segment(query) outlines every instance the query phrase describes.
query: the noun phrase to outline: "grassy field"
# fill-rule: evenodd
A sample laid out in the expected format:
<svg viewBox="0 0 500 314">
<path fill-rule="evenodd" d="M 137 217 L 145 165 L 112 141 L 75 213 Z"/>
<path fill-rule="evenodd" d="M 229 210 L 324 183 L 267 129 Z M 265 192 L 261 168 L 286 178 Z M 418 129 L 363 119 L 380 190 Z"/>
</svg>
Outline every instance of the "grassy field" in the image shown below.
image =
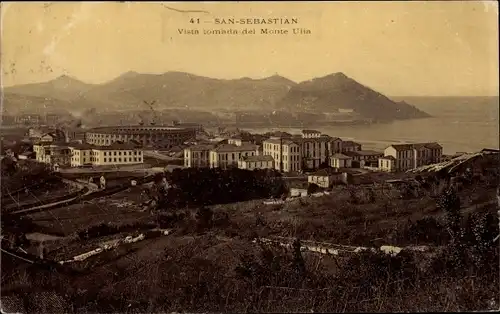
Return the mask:
<svg viewBox="0 0 500 314">
<path fill-rule="evenodd" d="M 69 206 L 36 213 L 29 216 L 35 224 L 50 228 L 56 232 L 69 235 L 96 225 L 112 223 L 121 224 L 128 224 L 140 221 L 144 219 L 149 219 L 149 212 L 141 212 L 140 201 L 139 202 L 140 187 L 129 189 L 109 197 L 105 197 L 82 203 Z"/>
</svg>

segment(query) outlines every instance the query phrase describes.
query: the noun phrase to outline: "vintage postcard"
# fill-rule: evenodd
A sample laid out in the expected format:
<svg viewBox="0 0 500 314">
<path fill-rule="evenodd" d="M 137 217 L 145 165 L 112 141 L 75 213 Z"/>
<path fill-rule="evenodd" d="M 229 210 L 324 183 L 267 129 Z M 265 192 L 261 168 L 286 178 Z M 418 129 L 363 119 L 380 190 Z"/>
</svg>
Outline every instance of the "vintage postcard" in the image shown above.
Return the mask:
<svg viewBox="0 0 500 314">
<path fill-rule="evenodd" d="M 498 2 L 490 1 L 179 2 L 5 2 L 1 4 L 1 310 L 6 313 L 85 313 L 398 312 L 495 311 L 500 309 L 500 203 Z"/>
</svg>

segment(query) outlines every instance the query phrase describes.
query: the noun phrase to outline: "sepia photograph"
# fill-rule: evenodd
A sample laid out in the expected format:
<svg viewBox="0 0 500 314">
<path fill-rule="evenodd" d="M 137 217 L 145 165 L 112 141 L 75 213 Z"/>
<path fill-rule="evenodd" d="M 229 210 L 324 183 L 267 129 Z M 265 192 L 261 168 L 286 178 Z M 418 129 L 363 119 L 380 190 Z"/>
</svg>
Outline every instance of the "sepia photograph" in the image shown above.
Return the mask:
<svg viewBox="0 0 500 314">
<path fill-rule="evenodd" d="M 378 1 L 62 2 L 11 2 L 1 2 L 0 80 L 1 248 L 0 306 L 2 313 L 231 313 L 500 312 L 500 185 L 498 1 Z"/>
</svg>

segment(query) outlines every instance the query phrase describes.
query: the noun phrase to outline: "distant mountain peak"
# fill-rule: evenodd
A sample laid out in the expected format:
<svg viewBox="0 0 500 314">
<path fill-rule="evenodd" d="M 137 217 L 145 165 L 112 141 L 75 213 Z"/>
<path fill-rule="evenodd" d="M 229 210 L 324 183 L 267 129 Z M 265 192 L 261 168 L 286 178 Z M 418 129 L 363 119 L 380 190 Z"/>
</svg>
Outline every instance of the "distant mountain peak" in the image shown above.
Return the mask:
<svg viewBox="0 0 500 314">
<path fill-rule="evenodd" d="M 141 74 L 135 71 L 129 70 L 131 71 L 128 71 L 122 74 L 122 75 L 127 76 L 133 76 Z"/>
<path fill-rule="evenodd" d="M 59 82 L 76 82 L 84 84 L 83 82 L 73 77 L 66 74 L 62 74 L 64 75 L 61 75 L 52 81 Z"/>
<path fill-rule="evenodd" d="M 295 85 L 296 83 L 289 79 L 276 73 L 276 74 L 273 75 L 266 78 L 262 79 L 263 80 L 271 82 L 276 82 L 280 83 L 284 82 L 290 84 Z"/>
<path fill-rule="evenodd" d="M 333 73 L 332 75 L 339 78 L 349 78 L 345 73 L 341 72 L 335 72 L 337 73 Z"/>
</svg>

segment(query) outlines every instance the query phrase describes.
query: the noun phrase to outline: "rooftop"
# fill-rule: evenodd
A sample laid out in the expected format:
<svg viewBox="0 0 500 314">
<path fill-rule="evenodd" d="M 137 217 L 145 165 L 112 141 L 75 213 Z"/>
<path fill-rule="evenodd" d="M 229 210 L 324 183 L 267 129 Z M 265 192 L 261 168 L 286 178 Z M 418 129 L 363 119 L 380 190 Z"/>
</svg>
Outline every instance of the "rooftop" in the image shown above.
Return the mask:
<svg viewBox="0 0 500 314">
<path fill-rule="evenodd" d="M 305 134 L 320 134 L 321 132 L 316 130 L 306 129 L 302 130 L 302 133 Z"/>
<path fill-rule="evenodd" d="M 392 156 L 384 156 L 379 158 L 387 160 L 391 160 L 395 161 L 397 159 Z"/>
<path fill-rule="evenodd" d="M 404 150 L 420 149 L 424 148 L 433 149 L 437 149 L 442 148 L 442 146 L 436 142 L 431 142 L 429 143 L 420 143 L 400 144 L 395 144 L 388 146 L 394 148 L 399 151 Z"/>
<path fill-rule="evenodd" d="M 196 145 L 190 146 L 186 148 L 185 149 L 193 151 L 199 151 L 210 150 L 216 147 L 216 145 L 214 144 L 200 144 Z"/>
<path fill-rule="evenodd" d="M 356 151 L 346 152 L 343 154 L 350 156 L 374 156 L 383 155 L 383 153 L 381 152 L 370 150 L 363 150 L 359 151 Z"/>
<path fill-rule="evenodd" d="M 284 138 L 288 138 L 292 137 L 292 134 L 286 132 L 278 131 L 274 131 L 276 132 L 271 132 L 270 137 Z"/>
<path fill-rule="evenodd" d="M 81 150 L 88 150 L 94 148 L 95 146 L 90 144 L 84 143 L 70 143 L 66 145 L 68 146 L 68 147 Z"/>
<path fill-rule="evenodd" d="M 360 146 L 362 145 L 358 143 L 350 140 L 346 141 L 343 141 L 342 144 L 343 147 L 352 146 Z"/>
<path fill-rule="evenodd" d="M 332 138 L 327 135 L 325 136 L 316 137 L 312 138 L 303 138 L 303 137 L 299 135 L 293 137 L 293 140 L 298 143 L 313 142 L 327 142 L 332 140 Z"/>
<path fill-rule="evenodd" d="M 191 130 L 193 129 L 188 127 L 186 128 L 181 127 L 163 126 L 142 126 L 138 125 L 136 126 L 130 125 L 132 126 L 121 126 L 99 127 L 87 130 L 87 133 L 99 133 L 106 134 L 108 133 L 113 134 L 117 133 L 122 134 L 133 134 L 144 133 L 174 131 L 180 131 Z"/>
<path fill-rule="evenodd" d="M 266 140 L 263 142 L 274 144 L 280 144 L 280 143 L 284 145 L 298 144 L 299 139 L 295 139 L 291 140 L 292 139 L 285 139 L 271 138 Z"/>
<path fill-rule="evenodd" d="M 259 148 L 258 147 L 257 145 L 249 144 L 244 144 L 240 146 L 239 146 L 232 144 L 221 144 L 213 149 L 213 151 L 220 152 L 232 152 L 251 151 L 255 151 Z"/>
<path fill-rule="evenodd" d="M 242 160 L 247 161 L 251 161 L 255 162 L 260 161 L 272 161 L 274 160 L 272 156 L 268 155 L 257 155 L 253 156 L 246 156 L 242 157 Z"/>
<path fill-rule="evenodd" d="M 344 159 L 352 159 L 352 157 L 342 154 L 335 154 L 333 155 L 329 158 Z"/>
<path fill-rule="evenodd" d="M 129 143 L 116 143 L 116 142 L 112 144 L 107 146 L 101 146 L 93 145 L 85 143 L 72 143 L 64 144 L 68 147 L 81 150 L 131 150 L 138 149 L 140 148 L 136 145 Z"/>
<path fill-rule="evenodd" d="M 340 172 L 333 168 L 324 168 L 326 169 L 322 169 L 311 174 L 309 175 L 312 176 L 326 176 L 339 175 L 343 173 L 341 172 Z"/>
<path fill-rule="evenodd" d="M 64 142 L 52 141 L 37 141 L 33 144 L 35 145 L 42 146 L 53 146 L 51 145 L 57 146 L 66 145 L 68 144 Z"/>
</svg>

